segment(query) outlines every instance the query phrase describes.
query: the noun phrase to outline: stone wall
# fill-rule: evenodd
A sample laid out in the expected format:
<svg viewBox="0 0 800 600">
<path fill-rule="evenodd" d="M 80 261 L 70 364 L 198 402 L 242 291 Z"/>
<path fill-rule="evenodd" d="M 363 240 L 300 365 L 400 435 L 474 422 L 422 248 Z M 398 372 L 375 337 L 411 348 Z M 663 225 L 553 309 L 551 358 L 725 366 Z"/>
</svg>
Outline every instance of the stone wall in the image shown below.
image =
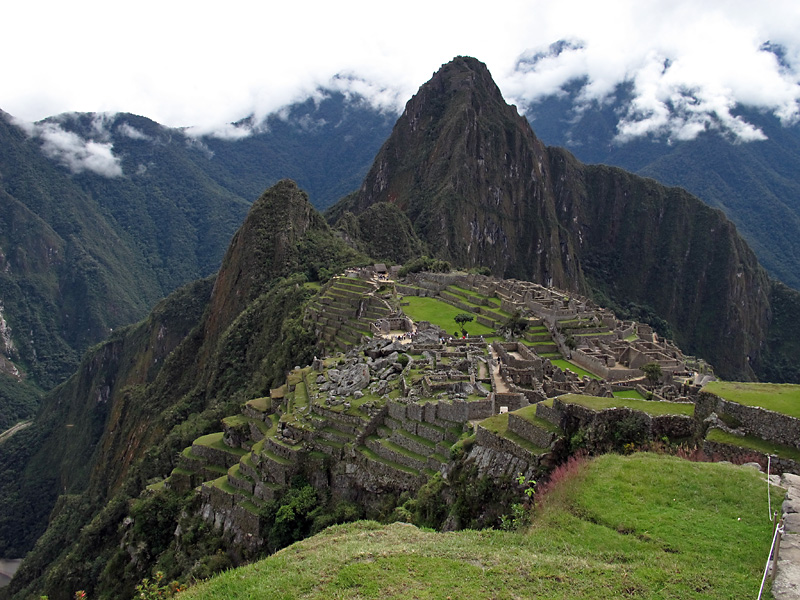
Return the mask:
<svg viewBox="0 0 800 600">
<path fill-rule="evenodd" d="M 737 464 L 741 464 L 745 462 L 758 462 L 762 467 L 765 472 L 768 464 L 772 473 L 791 473 L 800 475 L 800 463 L 789 459 L 774 457 L 768 460 L 768 455 L 755 450 L 714 441 L 704 440 L 703 445 L 703 452 L 710 458 L 716 461 L 721 460 L 726 460 Z"/>
<path fill-rule="evenodd" d="M 617 368 L 611 369 L 601 360 L 587 354 L 578 349 L 576 349 L 571 352 L 571 361 L 583 368 L 609 381 L 614 381 L 628 379 L 642 375 L 641 371 L 634 369 Z"/>
<path fill-rule="evenodd" d="M 360 489 L 373 494 L 394 493 L 405 490 L 415 492 L 426 480 L 426 476 L 419 476 L 396 469 L 378 461 L 371 460 L 356 450 L 343 464 L 345 477 L 334 478 L 334 490 L 340 497 L 351 498 Z"/>
<path fill-rule="evenodd" d="M 490 398 L 486 398 L 488 399 L 469 402 L 467 403 L 468 413 L 468 419 L 471 420 L 488 418 L 494 414 L 494 401 Z"/>
<path fill-rule="evenodd" d="M 528 465 L 535 466 L 539 464 L 540 458 L 536 455 L 507 439 L 496 434 L 480 425 L 477 426 L 475 444 L 488 448 L 507 455 L 516 457 L 528 463 Z"/>
<path fill-rule="evenodd" d="M 502 478 L 514 479 L 521 474 L 527 479 L 535 479 L 538 475 L 540 468 L 538 462 L 532 463 L 528 460 L 519 457 L 487 446 L 482 445 L 476 442 L 473 446 L 468 456 L 468 461 L 477 466 L 478 476 L 490 477 L 496 480 Z"/>
<path fill-rule="evenodd" d="M 200 444 L 193 444 L 191 452 L 196 456 L 200 457 L 212 464 L 228 468 L 239 462 L 239 456 L 230 452 Z"/>
<path fill-rule="evenodd" d="M 509 411 L 513 411 L 528 405 L 527 399 L 522 393 L 495 393 L 495 404 L 498 411 L 501 406 L 507 406 Z"/>
<path fill-rule="evenodd" d="M 535 445 L 542 448 L 549 448 L 558 436 L 554 433 L 546 430 L 533 424 L 520 416 L 513 414 L 509 414 L 508 429 L 512 432 L 529 441 Z"/>
<path fill-rule="evenodd" d="M 665 415 L 651 416 L 641 411 L 636 411 L 625 407 L 604 409 L 596 411 L 576 404 L 566 403 L 557 398 L 554 401 L 554 409 L 562 414 L 562 428 L 570 434 L 580 429 L 591 432 L 592 441 L 597 443 L 613 441 L 614 434 L 620 431 L 620 422 L 626 421 L 626 431 L 639 431 L 643 439 L 660 439 L 665 436 L 672 438 L 684 438 L 692 436 L 696 430 L 696 420 L 686 415 Z"/>
<path fill-rule="evenodd" d="M 695 402 L 695 416 L 701 421 L 708 417 L 713 411 L 719 415 L 727 415 L 736 419 L 749 434 L 778 444 L 800 448 L 800 419 L 795 418 L 762 408 L 748 406 L 728 401 L 707 392 L 700 392 Z"/>
<path fill-rule="evenodd" d="M 213 485 L 204 483 L 201 489 L 201 508 L 200 513 L 203 519 L 212 524 L 216 529 L 221 530 L 224 536 L 230 538 L 234 544 L 250 550 L 254 550 L 262 546 L 264 542 L 261 531 L 259 517 L 242 506 L 238 495 L 229 494 Z"/>
</svg>

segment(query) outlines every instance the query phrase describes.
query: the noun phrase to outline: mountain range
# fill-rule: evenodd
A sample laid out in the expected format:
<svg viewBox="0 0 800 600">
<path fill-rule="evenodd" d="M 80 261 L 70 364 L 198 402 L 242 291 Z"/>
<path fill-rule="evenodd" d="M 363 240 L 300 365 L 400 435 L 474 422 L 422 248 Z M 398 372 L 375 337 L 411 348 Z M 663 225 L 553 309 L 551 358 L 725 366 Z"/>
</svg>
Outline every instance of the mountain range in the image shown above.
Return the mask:
<svg viewBox="0 0 800 600">
<path fill-rule="evenodd" d="M 34 424 L 3 443 L 0 476 L 0 555 L 12 556 L 31 551 L 11 589 L 18 598 L 42 590 L 70 589 L 66 582 L 83 582 L 109 596 L 121 581 L 137 581 L 157 557 L 138 554 L 134 561 L 119 537 L 132 506 L 139 506 L 136 518 L 170 537 L 183 504 L 157 509 L 132 499 L 174 467 L 177 454 L 245 401 L 268 393 L 294 365 L 308 363 L 319 349 L 312 327 L 302 319 L 304 306 L 322 281 L 345 268 L 378 259 L 400 262 L 428 254 L 463 268 L 486 269 L 499 276 L 535 280 L 591 297 L 626 316 L 646 317 L 688 350 L 708 359 L 723 377 L 800 380 L 796 356 L 798 292 L 770 278 L 725 215 L 679 188 L 670 188 L 611 166 L 582 164 L 566 150 L 545 146 L 514 107 L 506 104 L 485 65 L 472 58 L 459 57 L 440 69 L 411 100 L 368 169 L 349 162 L 348 178 L 364 176 L 360 187 L 321 215 L 296 183 L 281 179 L 249 207 L 244 195 L 259 183 L 234 181 L 261 170 L 270 140 L 285 125 L 289 131 L 307 120 L 272 122 L 261 138 L 249 140 L 250 161 L 237 161 L 234 141 L 196 138 L 126 114 L 105 120 L 87 114 L 62 117 L 27 133 L 4 115 L 0 161 L 3 197 L 9 207 L 3 225 L 4 291 L 4 314 L 17 350 L 6 349 L 27 379 L 45 388 L 64 381 L 46 395 Z M 302 130 L 311 137 L 348 122 L 367 144 L 375 130 L 360 127 L 357 113 L 334 113 L 342 98 L 332 98 L 332 116 Z M 20 333 L 31 330 L 54 345 L 21 344 Z M 142 321 L 126 327 L 172 288 L 183 283 Z M 85 147 L 77 163 L 64 142 Z M 235 233 L 236 216 L 248 211 Z"/>
<path fill-rule="evenodd" d="M 239 140 L 191 136 L 186 131 L 165 128 L 146 118 L 128 114 L 66 114 L 35 124 L 25 124 L 0 112 L 0 345 L 0 430 L 32 414 L 42 391 L 61 383 L 77 368 L 82 353 L 116 328 L 142 319 L 155 302 L 181 285 L 215 273 L 228 242 L 255 199 L 269 185 L 286 176 L 295 177 L 314 197 L 318 207 L 327 206 L 359 184 L 392 119 L 356 101 L 346 103 L 343 96 L 332 96 L 320 102 L 307 101 L 258 124 L 258 133 Z M 348 151 L 333 151 L 334 145 Z"/>
</svg>

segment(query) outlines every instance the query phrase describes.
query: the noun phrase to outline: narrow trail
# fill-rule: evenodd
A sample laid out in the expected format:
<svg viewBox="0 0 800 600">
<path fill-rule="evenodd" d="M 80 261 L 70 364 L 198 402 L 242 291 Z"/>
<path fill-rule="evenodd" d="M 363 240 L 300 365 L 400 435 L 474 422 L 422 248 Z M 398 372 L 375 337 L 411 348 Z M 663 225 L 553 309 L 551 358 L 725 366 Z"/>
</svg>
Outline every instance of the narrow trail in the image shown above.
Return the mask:
<svg viewBox="0 0 800 600">
<path fill-rule="evenodd" d="M 499 360 L 490 345 L 489 351 L 492 359 L 492 371 L 494 376 L 493 379 L 496 388 L 494 391 L 498 393 L 507 393 L 511 392 L 500 373 L 500 367 Z"/>
<path fill-rule="evenodd" d="M 13 426 L 0 434 L 0 443 L 4 442 L 11 437 L 20 430 L 24 429 L 32 424 L 32 420 L 21 422 Z"/>
</svg>

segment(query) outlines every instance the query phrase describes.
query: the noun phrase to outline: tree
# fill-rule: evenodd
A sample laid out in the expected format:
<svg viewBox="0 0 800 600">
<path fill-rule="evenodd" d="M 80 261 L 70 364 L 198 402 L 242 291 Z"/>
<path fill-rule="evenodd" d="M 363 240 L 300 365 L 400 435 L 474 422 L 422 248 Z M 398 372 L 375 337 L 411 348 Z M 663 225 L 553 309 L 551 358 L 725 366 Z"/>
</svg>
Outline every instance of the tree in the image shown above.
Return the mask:
<svg viewBox="0 0 800 600">
<path fill-rule="evenodd" d="M 653 362 L 644 365 L 639 368 L 644 373 L 648 380 L 652 385 L 656 385 L 660 379 L 662 375 L 662 370 L 660 364 Z"/>
<path fill-rule="evenodd" d="M 464 313 L 459 313 L 453 318 L 458 325 L 461 330 L 463 336 L 467 335 L 466 327 L 466 323 L 473 321 L 474 317 L 472 315 Z"/>
<path fill-rule="evenodd" d="M 503 326 L 503 329 L 509 333 L 511 337 L 518 337 L 524 333 L 529 324 L 528 319 L 522 316 L 520 312 L 516 311 L 512 316 L 510 316 Z"/>
<path fill-rule="evenodd" d="M 574 337 L 568 333 L 565 337 L 564 341 L 564 345 L 569 349 L 569 354 L 568 358 L 571 358 L 572 351 L 576 349 L 578 344 Z"/>
</svg>

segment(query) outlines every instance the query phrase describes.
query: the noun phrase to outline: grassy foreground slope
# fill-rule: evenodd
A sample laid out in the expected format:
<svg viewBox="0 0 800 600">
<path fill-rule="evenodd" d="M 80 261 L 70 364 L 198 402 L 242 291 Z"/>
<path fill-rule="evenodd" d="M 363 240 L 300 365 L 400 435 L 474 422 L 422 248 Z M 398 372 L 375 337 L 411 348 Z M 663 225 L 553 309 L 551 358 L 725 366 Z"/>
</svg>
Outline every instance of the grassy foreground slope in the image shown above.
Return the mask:
<svg viewBox="0 0 800 600">
<path fill-rule="evenodd" d="M 437 533 L 398 523 L 386 526 L 369 521 L 333 527 L 257 563 L 221 575 L 180 595 L 183 600 L 221 598 L 233 599 L 422 598 L 563 598 L 737 598 L 756 597 L 773 529 L 767 517 L 767 493 L 762 477 L 752 469 L 709 463 L 694 463 L 671 457 L 643 453 L 627 457 L 606 454 L 579 467 L 548 494 L 528 531 L 515 533 L 492 530 Z"/>
</svg>

